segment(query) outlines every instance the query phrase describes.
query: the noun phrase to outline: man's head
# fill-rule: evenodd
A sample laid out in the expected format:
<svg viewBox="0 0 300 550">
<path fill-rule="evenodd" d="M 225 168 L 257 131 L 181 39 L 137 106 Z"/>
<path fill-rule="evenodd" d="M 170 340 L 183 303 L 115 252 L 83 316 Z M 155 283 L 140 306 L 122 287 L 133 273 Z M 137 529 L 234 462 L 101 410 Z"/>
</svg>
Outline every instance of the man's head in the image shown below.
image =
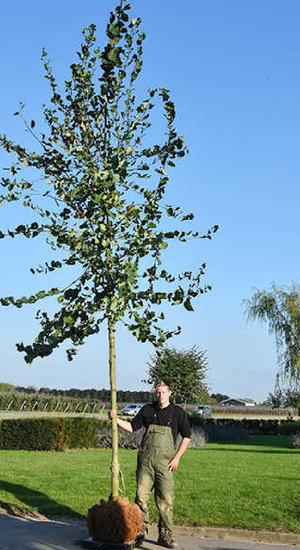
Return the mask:
<svg viewBox="0 0 300 550">
<path fill-rule="evenodd" d="M 169 405 L 170 401 L 171 392 L 170 388 L 167 384 L 167 383 L 162 380 L 160 380 L 156 385 L 155 387 L 157 400 L 161 408 L 163 408 Z"/>
</svg>

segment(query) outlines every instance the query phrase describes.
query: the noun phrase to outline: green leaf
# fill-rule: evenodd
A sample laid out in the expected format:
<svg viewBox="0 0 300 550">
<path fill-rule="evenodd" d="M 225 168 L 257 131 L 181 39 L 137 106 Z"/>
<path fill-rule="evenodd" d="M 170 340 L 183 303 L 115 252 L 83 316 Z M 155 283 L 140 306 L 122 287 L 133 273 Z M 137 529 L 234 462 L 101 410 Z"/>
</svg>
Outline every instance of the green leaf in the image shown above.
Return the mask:
<svg viewBox="0 0 300 550">
<path fill-rule="evenodd" d="M 120 48 L 119 48 L 115 47 L 117 48 L 112 48 L 109 52 L 107 57 L 108 57 L 109 60 L 115 64 L 116 64 L 119 62 L 120 56 Z"/>
<path fill-rule="evenodd" d="M 120 29 L 119 25 L 111 25 L 113 24 L 109 25 L 107 29 L 108 33 L 109 33 L 113 36 L 119 35 L 118 34 L 120 31 Z"/>
<path fill-rule="evenodd" d="M 174 294 L 174 297 L 173 302 L 175 305 L 181 303 L 182 303 L 184 296 L 184 290 L 180 287 L 178 288 L 177 288 Z"/>
<path fill-rule="evenodd" d="M 97 194 L 93 194 L 92 198 L 94 203 L 99 204 L 101 203 L 101 195 Z"/>
<path fill-rule="evenodd" d="M 190 298 L 187 298 L 184 303 L 185 310 L 186 308 L 189 311 L 194 311 L 193 307 L 192 306 Z"/>
<path fill-rule="evenodd" d="M 74 320 L 72 316 L 65 316 L 63 319 L 64 323 L 68 324 L 70 326 L 74 325 Z"/>
</svg>

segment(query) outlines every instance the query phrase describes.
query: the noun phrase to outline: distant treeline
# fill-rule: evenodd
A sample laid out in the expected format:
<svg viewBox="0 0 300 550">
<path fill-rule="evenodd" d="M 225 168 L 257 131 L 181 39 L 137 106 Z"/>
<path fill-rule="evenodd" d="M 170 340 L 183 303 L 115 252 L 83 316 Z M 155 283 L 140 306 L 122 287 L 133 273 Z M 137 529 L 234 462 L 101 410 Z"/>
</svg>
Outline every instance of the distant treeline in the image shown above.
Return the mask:
<svg viewBox="0 0 300 550">
<path fill-rule="evenodd" d="M 99 390 L 92 388 L 83 390 L 76 388 L 72 388 L 67 390 L 57 389 L 52 389 L 45 387 L 38 389 L 32 386 L 25 387 L 21 386 L 16 386 L 6 383 L 0 383 L 0 394 L 7 393 L 11 394 L 14 393 L 22 394 L 22 397 L 30 396 L 32 397 L 37 396 L 61 398 L 72 398 L 90 400 L 95 400 L 103 402 L 110 402 L 111 397 L 110 394 L 110 390 L 106 389 Z M 134 402 L 143 403 L 152 402 L 154 397 L 154 392 L 148 391 L 141 391 L 119 390 L 117 393 L 117 401 L 120 403 L 136 403 Z"/>
</svg>

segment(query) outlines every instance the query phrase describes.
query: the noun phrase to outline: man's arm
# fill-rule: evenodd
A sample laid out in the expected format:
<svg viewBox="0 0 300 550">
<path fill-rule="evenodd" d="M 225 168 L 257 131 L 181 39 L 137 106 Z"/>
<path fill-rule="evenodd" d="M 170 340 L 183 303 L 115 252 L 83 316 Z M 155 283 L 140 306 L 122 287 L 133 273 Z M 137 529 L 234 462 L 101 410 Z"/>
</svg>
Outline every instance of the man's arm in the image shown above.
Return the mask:
<svg viewBox="0 0 300 550">
<path fill-rule="evenodd" d="M 168 464 L 168 470 L 170 471 L 174 471 L 178 468 L 181 456 L 182 456 L 188 447 L 191 441 L 191 438 L 185 437 L 182 440 L 180 445 L 175 455 L 170 461 Z"/>
<path fill-rule="evenodd" d="M 108 416 L 111 421 L 113 417 L 116 416 L 117 420 L 117 424 L 120 428 L 129 433 L 133 433 L 133 431 L 131 423 L 127 421 L 120 419 L 122 418 L 117 417 L 116 412 L 115 410 L 109 410 Z"/>
</svg>

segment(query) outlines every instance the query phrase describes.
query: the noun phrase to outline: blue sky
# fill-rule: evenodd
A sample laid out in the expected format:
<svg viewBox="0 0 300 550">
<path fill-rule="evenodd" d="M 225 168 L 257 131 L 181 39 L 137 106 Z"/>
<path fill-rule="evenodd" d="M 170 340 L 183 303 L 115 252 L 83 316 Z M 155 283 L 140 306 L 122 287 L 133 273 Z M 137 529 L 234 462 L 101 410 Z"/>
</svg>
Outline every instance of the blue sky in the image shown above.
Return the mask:
<svg viewBox="0 0 300 550">
<path fill-rule="evenodd" d="M 182 334 L 169 342 L 173 347 L 188 348 L 195 344 L 208 351 L 210 369 L 208 379 L 211 391 L 261 400 L 272 390 L 277 369 L 274 343 L 265 326 L 247 324 L 241 299 L 251 296 L 253 288 L 269 288 L 272 281 L 284 286 L 299 281 L 299 260 L 300 90 L 300 4 L 295 0 L 286 3 L 276 0 L 241 2 L 237 0 L 190 0 L 184 3 L 177 0 L 150 1 L 135 0 L 132 16 L 141 15 L 146 36 L 141 88 L 164 86 L 170 89 L 177 108 L 177 128 L 184 136 L 190 152 L 172 173 L 168 199 L 195 213 L 197 226 L 202 231 L 216 223 L 221 227 L 213 241 L 200 241 L 179 250 L 168 251 L 166 262 L 175 271 L 207 261 L 206 282 L 213 285 L 213 291 L 198 299 L 193 314 L 173 307 L 167 311 L 170 326 L 182 325 Z M 2 7 L 0 27 L 1 109 L 0 130 L 21 144 L 28 139 L 19 120 L 12 116 L 21 100 L 25 102 L 27 117 L 39 120 L 40 106 L 49 96 L 40 58 L 42 47 L 46 46 L 58 81 L 66 79 L 80 42 L 82 28 L 92 22 L 97 23 L 99 38 L 105 27 L 112 0 L 77 2 L 53 0 L 49 3 L 16 0 Z M 31 342 L 37 328 L 32 309 L 17 310 L 0 308 L 1 353 L 0 358 L 0 380 L 16 384 L 67 388 L 72 387 L 108 387 L 106 332 L 85 344 L 72 364 L 68 362 L 63 350 L 28 367 L 14 348 L 17 341 Z M 49 256 L 39 243 L 0 240 L 1 265 L 0 272 L 1 295 L 19 295 L 44 287 L 41 281 L 29 275 L 29 267 Z M 118 334 L 118 388 L 123 389 L 148 389 L 142 382 L 152 346 L 137 343 L 131 335 L 121 328 Z M 17 208 L 0 207 L 0 230 L 25 219 Z M 1 167 L 9 161 L 0 152 Z"/>
</svg>

